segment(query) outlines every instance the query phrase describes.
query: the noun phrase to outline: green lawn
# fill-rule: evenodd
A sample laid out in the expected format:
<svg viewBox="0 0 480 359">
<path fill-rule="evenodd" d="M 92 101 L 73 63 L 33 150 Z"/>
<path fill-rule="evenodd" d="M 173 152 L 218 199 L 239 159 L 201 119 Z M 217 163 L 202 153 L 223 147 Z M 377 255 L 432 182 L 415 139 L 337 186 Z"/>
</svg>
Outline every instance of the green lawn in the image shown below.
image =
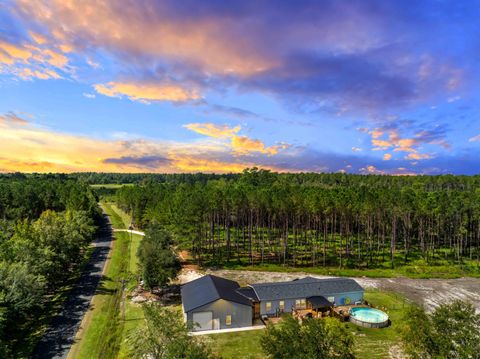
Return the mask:
<svg viewBox="0 0 480 359">
<path fill-rule="evenodd" d="M 129 272 L 132 274 L 136 274 L 138 269 L 138 259 L 136 254 L 141 241 L 143 236 L 136 234 L 130 233 L 130 243 L 129 248 L 130 246 L 129 263 Z M 108 204 L 112 210 L 121 220 L 121 226 L 123 227 L 117 226 L 113 226 L 116 228 L 128 228 L 131 222 L 131 216 L 126 213 L 113 203 Z"/>
<path fill-rule="evenodd" d="M 346 324 L 355 336 L 356 348 L 357 355 L 359 359 L 389 358 L 389 348 L 400 343 L 400 329 L 402 325 L 404 313 L 409 304 L 400 296 L 394 293 L 389 292 L 373 291 L 370 290 L 365 292 L 365 299 L 376 307 L 382 309 L 389 315 L 392 324 L 389 328 L 376 329 L 364 328 L 351 324 Z"/>
<path fill-rule="evenodd" d="M 239 359 L 243 358 L 254 359 L 266 358 L 261 349 L 260 344 L 260 337 L 264 330 L 255 330 L 251 331 L 237 332 L 204 336 L 206 342 L 210 344 L 214 353 L 221 355 L 222 359 Z"/>
<path fill-rule="evenodd" d="M 129 350 L 128 344 L 126 340 L 129 334 L 140 326 L 144 325 L 144 316 L 142 306 L 139 304 L 135 304 L 129 301 L 125 301 L 125 320 L 122 333 L 119 352 L 117 358 L 121 359 L 125 359 L 129 358 L 128 350 Z"/>
<path fill-rule="evenodd" d="M 393 293 L 376 291 L 367 291 L 365 294 L 365 299 L 377 307 L 382 308 L 388 313 L 391 319 L 392 323 L 391 327 L 380 329 L 369 329 L 359 327 L 350 323 L 345 324 L 354 335 L 355 341 L 356 353 L 359 359 L 372 359 L 389 358 L 388 352 L 390 347 L 400 343 L 399 330 L 402 322 L 403 314 L 408 305 L 403 298 Z M 206 341 L 210 343 L 214 351 L 222 356 L 223 359 L 249 359 L 266 358 L 261 349 L 260 344 L 260 338 L 262 334 L 262 330 L 210 335 L 206 337 Z"/>
<path fill-rule="evenodd" d="M 122 331 L 119 338 L 120 345 L 118 354 L 118 358 L 128 358 L 128 345 L 126 340 L 130 332 L 136 329 L 139 325 L 143 325 L 144 316 L 141 305 L 133 303 L 129 300 L 124 300 L 120 315 L 123 323 Z M 143 237 L 137 234 L 125 233 L 129 238 L 128 273 L 127 291 L 124 296 L 129 296 L 128 290 L 136 287 L 137 285 L 136 275 L 138 270 L 138 259 L 136 255 L 140 242 Z M 128 228 L 131 220 L 130 216 L 119 208 L 114 204 L 110 204 L 110 207 L 118 221 L 120 218 L 122 227 L 115 227 L 118 228 Z"/>
<path fill-rule="evenodd" d="M 115 203 L 108 203 L 109 206 L 114 213 L 115 213 L 116 217 L 120 218 L 121 222 L 116 225 L 113 226 L 116 228 L 128 228 L 131 222 L 131 216 L 129 215 L 118 207 Z"/>
</svg>

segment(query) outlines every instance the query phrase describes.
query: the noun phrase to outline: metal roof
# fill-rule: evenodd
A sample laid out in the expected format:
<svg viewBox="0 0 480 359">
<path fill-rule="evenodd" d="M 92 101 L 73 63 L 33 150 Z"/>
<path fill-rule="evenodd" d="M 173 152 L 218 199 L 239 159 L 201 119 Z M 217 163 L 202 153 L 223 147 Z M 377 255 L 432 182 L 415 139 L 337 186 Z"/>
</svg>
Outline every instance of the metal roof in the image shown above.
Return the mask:
<svg viewBox="0 0 480 359">
<path fill-rule="evenodd" d="M 258 298 L 253 288 L 251 287 L 241 287 L 236 290 L 237 292 L 253 301 L 258 301 Z"/>
<path fill-rule="evenodd" d="M 185 312 L 188 312 L 194 309 L 215 301 L 221 299 L 234 302 L 245 305 L 251 306 L 250 300 L 244 296 L 235 291 L 240 287 L 238 283 L 230 280 L 212 275 L 207 275 L 200 278 L 182 285 L 181 292 L 183 307 Z"/>
<path fill-rule="evenodd" d="M 259 300 L 276 300 L 283 299 L 306 298 L 316 296 L 326 296 L 343 293 L 364 291 L 363 289 L 355 280 L 347 278 L 337 278 L 319 279 L 311 277 L 306 277 L 298 280 L 284 282 L 262 283 L 250 285 L 255 291 Z"/>
</svg>

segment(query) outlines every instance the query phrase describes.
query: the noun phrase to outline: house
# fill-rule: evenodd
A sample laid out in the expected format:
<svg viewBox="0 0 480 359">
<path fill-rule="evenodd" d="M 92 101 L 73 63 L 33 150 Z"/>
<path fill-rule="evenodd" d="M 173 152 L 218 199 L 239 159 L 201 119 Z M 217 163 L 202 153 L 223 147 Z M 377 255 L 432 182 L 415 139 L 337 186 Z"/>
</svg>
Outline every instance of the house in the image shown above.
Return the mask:
<svg viewBox="0 0 480 359">
<path fill-rule="evenodd" d="M 276 316 L 296 310 L 307 309 L 313 309 L 317 311 L 325 311 L 337 305 L 347 305 L 362 301 L 364 290 L 355 280 L 347 278 L 337 278 L 321 279 L 310 277 L 284 282 L 263 283 L 251 284 L 241 288 L 237 282 L 211 275 L 208 275 L 183 285 L 181 289 L 183 313 L 185 321 L 196 323 L 194 330 L 198 331 L 203 330 L 237 328 L 251 326 L 254 320 L 266 316 Z"/>
<path fill-rule="evenodd" d="M 253 318 L 252 303 L 250 299 L 236 291 L 240 287 L 237 282 L 211 275 L 208 275 L 185 284 L 181 287 L 182 305 L 184 316 L 184 320 L 194 324 L 193 330 L 197 331 L 219 329 L 238 328 L 252 325 Z"/>
<path fill-rule="evenodd" d="M 256 298 L 259 304 L 259 312 L 261 316 L 277 316 L 284 312 L 288 313 L 295 309 L 304 309 L 311 308 L 315 309 L 328 308 L 339 305 L 347 305 L 362 301 L 364 290 L 355 280 L 347 278 L 337 278 L 321 279 L 310 277 L 306 277 L 301 279 L 285 282 L 267 283 L 251 284 L 250 286 L 255 293 Z"/>
</svg>

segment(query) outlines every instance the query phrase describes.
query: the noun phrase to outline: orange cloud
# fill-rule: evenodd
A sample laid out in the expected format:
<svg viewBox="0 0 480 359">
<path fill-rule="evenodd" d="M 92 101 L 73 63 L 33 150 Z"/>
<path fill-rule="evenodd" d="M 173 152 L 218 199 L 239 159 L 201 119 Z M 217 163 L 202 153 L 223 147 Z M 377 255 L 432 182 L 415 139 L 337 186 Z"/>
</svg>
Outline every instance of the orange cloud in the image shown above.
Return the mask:
<svg viewBox="0 0 480 359">
<path fill-rule="evenodd" d="M 377 139 L 381 137 L 382 135 L 383 137 L 384 132 L 379 130 L 380 129 L 375 129 L 369 132 L 369 133 L 373 139 Z"/>
<path fill-rule="evenodd" d="M 256 166 L 252 163 L 244 162 L 236 163 L 207 159 L 192 155 L 178 154 L 172 154 L 171 160 L 173 165 L 181 171 L 189 172 L 193 172 L 198 171 L 212 173 L 219 173 L 240 172 L 247 167 L 251 167 Z"/>
<path fill-rule="evenodd" d="M 44 79 L 42 80 L 53 78 L 57 79 L 61 77 L 56 70 L 68 71 L 68 58 L 64 55 L 54 49 L 44 46 L 39 47 L 38 45 L 47 43 L 45 39 L 39 35 L 31 35 L 36 44 L 27 43 L 15 44 L 0 40 L 0 64 L 6 65 L 0 68 L 0 72 L 9 73 L 17 76 L 25 80 L 33 78 Z"/>
<path fill-rule="evenodd" d="M 230 146 L 232 151 L 238 155 L 247 155 L 255 152 L 269 155 L 269 156 L 277 154 L 280 149 L 285 149 L 289 146 L 285 144 L 267 147 L 260 139 L 252 139 L 246 136 L 237 135 L 241 128 L 240 125 L 232 128 L 226 125 L 217 125 L 210 123 L 200 124 L 202 123 L 193 123 L 191 124 L 184 125 L 184 127 L 195 132 L 211 137 L 221 139 L 231 139 Z"/>
<path fill-rule="evenodd" d="M 225 34 L 225 28 L 233 28 L 238 25 L 233 20 L 226 17 L 221 21 L 209 18 L 199 19 L 192 21 L 179 21 L 162 11 L 160 6 L 154 16 L 146 16 L 145 8 L 125 4 L 121 8 L 113 1 L 103 1 L 87 0 L 79 2 L 62 0 L 42 1 L 19 0 L 18 6 L 25 16 L 45 25 L 56 40 L 63 43 L 73 35 L 79 39 L 87 40 L 94 46 L 111 49 L 132 55 L 157 56 L 175 61 L 182 60 L 194 64 L 208 73 L 248 75 L 271 68 L 277 64 L 275 57 L 263 53 L 240 38 L 233 42 Z M 144 34 L 156 34 L 148 37 Z"/>
<path fill-rule="evenodd" d="M 46 80 L 52 78 L 57 79 L 61 77 L 56 71 L 47 69 L 42 71 L 37 70 L 33 70 L 29 68 L 24 68 L 18 72 L 19 77 L 23 79 L 29 79 L 34 77 L 42 80 Z"/>
<path fill-rule="evenodd" d="M 423 154 L 415 152 L 413 153 L 409 153 L 405 158 L 405 159 L 410 160 L 419 160 L 428 159 L 432 158 L 432 156 L 428 154 Z"/>
<path fill-rule="evenodd" d="M 388 153 L 386 153 L 385 155 L 384 153 L 383 160 L 387 161 L 391 159 L 392 157 L 392 155 Z"/>
<path fill-rule="evenodd" d="M 9 65 L 14 63 L 14 62 L 19 60 L 21 61 L 25 61 L 32 57 L 32 52 L 24 48 L 24 47 L 5 42 L 0 40 L 0 53 L 2 56 L 3 62 Z"/>
<path fill-rule="evenodd" d="M 55 67 L 59 68 L 63 68 L 67 65 L 68 61 L 68 58 L 62 54 L 52 50 L 48 49 L 45 49 L 42 54 L 45 58 L 47 62 Z"/>
<path fill-rule="evenodd" d="M 241 127 L 239 126 L 232 128 L 226 125 L 220 126 L 222 125 L 217 125 L 210 123 L 192 123 L 184 125 L 184 127 L 190 130 L 206 136 L 217 138 L 229 138 L 233 137 L 236 133 L 240 131 Z"/>
<path fill-rule="evenodd" d="M 414 139 L 408 138 L 404 138 L 406 139 L 400 139 L 396 141 L 395 146 L 397 146 L 398 147 L 393 150 L 397 152 L 399 151 L 406 152 L 415 152 L 417 151 L 411 147 L 417 144 L 417 141 Z"/>
<path fill-rule="evenodd" d="M 360 171 L 361 173 L 368 174 L 385 174 L 385 172 L 376 168 L 376 167 L 372 165 L 369 165 L 364 168 L 361 168 Z"/>
<path fill-rule="evenodd" d="M 129 82 L 110 82 L 107 84 L 98 84 L 94 86 L 95 90 L 99 93 L 111 97 L 118 97 L 127 96 L 130 100 L 146 102 L 153 101 L 162 101 L 183 102 L 185 101 L 199 99 L 200 97 L 196 90 L 188 90 L 177 85 L 159 84 L 148 84 Z"/>
<path fill-rule="evenodd" d="M 225 144 L 208 141 L 197 141 L 193 143 L 138 139 L 132 140 L 101 139 L 63 133 L 37 127 L 13 113 L 0 116 L 0 171 L 51 172 L 101 171 L 112 172 L 160 172 L 165 173 L 198 171 L 211 172 L 239 172 L 248 167 L 260 166 L 264 168 L 281 171 L 283 169 L 259 164 L 254 158 L 245 159 L 237 156 Z M 270 151 L 260 146 L 257 150 Z"/>
<path fill-rule="evenodd" d="M 392 143 L 388 142 L 390 141 L 382 140 L 372 139 L 372 141 L 371 141 L 373 146 L 384 149 L 384 148 L 388 148 L 392 146 Z"/>
<path fill-rule="evenodd" d="M 364 133 L 368 133 L 371 137 L 372 150 L 381 151 L 389 149 L 393 149 L 394 152 L 406 152 L 410 154 L 403 158 L 410 160 L 419 160 L 432 158 L 432 155 L 419 153 L 419 150 L 423 144 L 434 144 L 439 145 L 445 148 L 450 148 L 450 144 L 443 138 L 444 134 L 436 128 L 432 130 L 423 130 L 417 133 L 412 137 L 404 138 L 399 134 L 399 129 L 393 126 L 387 126 L 384 128 L 376 128 L 372 130 L 369 130 L 365 128 L 360 128 L 356 130 Z M 383 157 L 384 160 L 389 160 L 392 158 L 391 154 L 385 154 Z M 383 137 L 387 134 L 388 138 Z"/>
<path fill-rule="evenodd" d="M 43 36 L 43 35 L 30 31 L 29 34 L 30 36 L 37 44 L 42 45 L 46 43 L 47 41 L 46 37 Z"/>
<path fill-rule="evenodd" d="M 277 154 L 280 148 L 286 148 L 282 146 L 276 146 L 266 147 L 264 143 L 257 139 L 251 139 L 246 136 L 233 136 L 231 144 L 234 151 L 238 154 L 248 154 L 254 152 L 258 152 L 263 154 L 272 155 Z"/>
</svg>

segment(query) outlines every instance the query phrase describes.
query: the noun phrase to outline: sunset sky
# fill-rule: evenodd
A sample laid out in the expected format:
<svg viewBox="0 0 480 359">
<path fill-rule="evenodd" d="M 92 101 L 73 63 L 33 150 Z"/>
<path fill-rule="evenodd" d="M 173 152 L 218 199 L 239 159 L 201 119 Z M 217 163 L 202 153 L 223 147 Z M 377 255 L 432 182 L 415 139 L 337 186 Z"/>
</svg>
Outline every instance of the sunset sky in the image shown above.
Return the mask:
<svg viewBox="0 0 480 359">
<path fill-rule="evenodd" d="M 156 1 L 126 0 L 81 1 L 69 0 L 0 0 L 0 171 L 51 172 L 96 171 L 123 172 L 234 172 L 254 166 L 280 171 L 302 171 L 393 174 L 475 174 L 480 172 L 480 1 L 329 0 L 315 1 L 209 0 Z"/>
</svg>

